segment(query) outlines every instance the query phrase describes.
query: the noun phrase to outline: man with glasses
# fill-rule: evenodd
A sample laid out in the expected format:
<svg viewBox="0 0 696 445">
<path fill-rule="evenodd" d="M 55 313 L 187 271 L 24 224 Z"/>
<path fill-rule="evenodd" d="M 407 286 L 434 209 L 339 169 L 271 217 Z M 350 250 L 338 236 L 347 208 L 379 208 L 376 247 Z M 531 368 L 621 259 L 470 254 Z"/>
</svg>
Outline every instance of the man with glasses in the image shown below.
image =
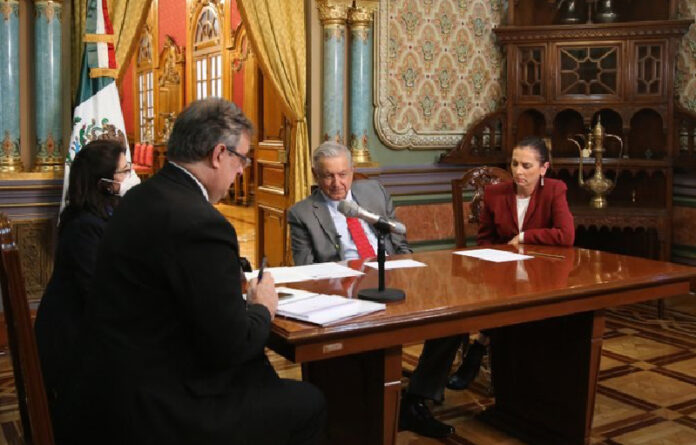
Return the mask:
<svg viewBox="0 0 696 445">
<path fill-rule="evenodd" d="M 353 181 L 353 169 L 351 153 L 348 148 L 335 142 L 328 141 L 321 144 L 312 154 L 312 169 L 318 188 L 308 197 L 290 208 L 288 217 L 291 233 L 291 243 L 295 265 L 301 265 L 350 259 L 375 257 L 377 249 L 377 236 L 374 228 L 365 221 L 354 218 L 347 218 L 337 210 L 338 203 L 342 200 L 354 201 L 362 207 L 376 214 L 391 219 L 395 219 L 393 204 L 389 195 L 379 182 L 371 180 Z M 411 253 L 405 236 L 392 233 L 385 237 L 385 249 L 387 254 Z"/>
<path fill-rule="evenodd" d="M 104 444 L 319 444 L 326 415 L 323 395 L 310 383 L 280 379 L 263 353 L 278 300 L 271 274 L 249 281 L 245 300 L 242 293 L 238 242 L 234 228 L 212 205 L 224 197 L 233 181 L 248 163 L 251 123 L 236 106 L 219 97 L 194 102 L 177 117 L 168 144 L 168 162 L 158 173 L 128 194 L 116 209 L 104 236 L 97 263 L 93 291 L 85 308 L 90 325 L 76 411 L 75 443 L 93 443 L 96 436 Z"/>
</svg>

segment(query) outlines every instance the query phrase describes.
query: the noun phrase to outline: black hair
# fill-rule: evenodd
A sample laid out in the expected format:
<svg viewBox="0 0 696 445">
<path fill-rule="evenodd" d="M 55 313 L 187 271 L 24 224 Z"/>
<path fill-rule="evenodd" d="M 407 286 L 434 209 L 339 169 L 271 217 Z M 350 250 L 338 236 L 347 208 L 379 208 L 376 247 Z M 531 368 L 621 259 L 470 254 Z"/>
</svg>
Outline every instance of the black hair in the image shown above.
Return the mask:
<svg viewBox="0 0 696 445">
<path fill-rule="evenodd" d="M 516 144 L 514 148 L 530 148 L 536 151 L 538 155 L 540 163 L 543 164 L 550 161 L 549 151 L 545 142 L 543 139 L 537 136 L 529 136 L 524 138 Z"/>
<path fill-rule="evenodd" d="M 245 132 L 250 136 L 252 132 L 252 124 L 240 109 L 233 103 L 218 97 L 212 97 L 195 101 L 182 111 L 175 121 L 171 134 L 168 140 L 167 158 L 175 162 L 195 162 L 205 158 L 214 148 L 218 144 L 224 144 L 235 151 L 241 137 L 241 134 Z"/>
<path fill-rule="evenodd" d="M 61 213 L 59 229 L 82 211 L 87 211 L 107 220 L 118 201 L 119 197 L 112 192 L 112 184 L 101 179 L 113 179 L 115 171 L 117 170 L 121 154 L 125 153 L 126 149 L 120 142 L 112 140 L 95 140 L 84 146 L 76 155 L 70 167 L 69 183 L 66 198 L 66 206 Z"/>
</svg>

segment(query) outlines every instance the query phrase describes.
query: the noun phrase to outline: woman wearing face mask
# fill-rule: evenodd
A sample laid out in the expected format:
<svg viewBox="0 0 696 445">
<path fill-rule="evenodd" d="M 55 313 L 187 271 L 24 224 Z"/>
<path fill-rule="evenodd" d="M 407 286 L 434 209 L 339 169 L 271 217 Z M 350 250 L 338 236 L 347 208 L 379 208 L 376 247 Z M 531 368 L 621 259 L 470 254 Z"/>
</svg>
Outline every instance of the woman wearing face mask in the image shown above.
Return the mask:
<svg viewBox="0 0 696 445">
<path fill-rule="evenodd" d="M 566 199 L 566 184 L 562 181 L 544 177 L 549 166 L 549 154 L 545 142 L 536 136 L 523 139 L 514 149 L 510 166 L 514 181 L 490 185 L 485 189 L 484 204 L 480 217 L 480 222 L 477 240 L 479 245 L 502 244 L 538 244 L 564 246 L 573 246 L 575 232 L 573 218 Z M 482 336 L 469 347 L 463 362 L 456 373 L 449 378 L 447 387 L 456 390 L 464 389 L 476 378 L 485 350 L 486 336 Z M 464 344 L 468 344 L 468 335 Z"/>
<path fill-rule="evenodd" d="M 35 325 L 37 344 L 57 442 L 66 434 L 61 428 L 68 413 L 61 409 L 61 402 L 74 383 L 73 372 L 79 359 L 80 341 L 84 323 L 83 311 L 95 265 L 98 246 L 107 223 L 120 198 L 137 179 L 126 159 L 126 149 L 118 141 L 98 140 L 90 143 L 77 153 L 71 166 L 65 207 L 60 216 L 58 231 L 58 241 L 53 272 L 38 309 Z"/>
</svg>

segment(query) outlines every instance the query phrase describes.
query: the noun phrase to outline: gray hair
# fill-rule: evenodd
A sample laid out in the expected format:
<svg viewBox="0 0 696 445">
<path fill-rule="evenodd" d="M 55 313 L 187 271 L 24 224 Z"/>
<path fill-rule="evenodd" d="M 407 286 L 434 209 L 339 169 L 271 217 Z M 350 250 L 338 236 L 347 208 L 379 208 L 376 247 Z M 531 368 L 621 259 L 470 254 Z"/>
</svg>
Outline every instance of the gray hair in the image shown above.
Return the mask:
<svg viewBox="0 0 696 445">
<path fill-rule="evenodd" d="M 318 165 L 321 159 L 326 158 L 332 158 L 344 155 L 348 161 L 349 166 L 352 167 L 352 156 L 350 150 L 345 146 L 339 143 L 332 141 L 325 141 L 315 149 L 312 155 L 312 167 L 316 172 L 318 169 Z"/>
<path fill-rule="evenodd" d="M 176 162 L 195 162 L 205 158 L 219 143 L 231 148 L 236 148 L 239 143 L 241 135 L 245 132 L 250 136 L 253 130 L 251 122 L 236 105 L 222 98 L 212 97 L 193 102 L 180 113 L 175 122 L 167 146 L 167 157 Z"/>
</svg>

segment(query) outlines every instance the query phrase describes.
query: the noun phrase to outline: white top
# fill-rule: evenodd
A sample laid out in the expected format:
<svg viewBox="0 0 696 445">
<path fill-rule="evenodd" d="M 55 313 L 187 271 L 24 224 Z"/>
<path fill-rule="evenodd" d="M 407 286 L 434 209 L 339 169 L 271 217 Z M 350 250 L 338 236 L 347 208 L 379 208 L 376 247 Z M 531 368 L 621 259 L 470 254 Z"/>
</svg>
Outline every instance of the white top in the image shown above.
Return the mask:
<svg viewBox="0 0 696 445">
<path fill-rule="evenodd" d="M 524 242 L 524 234 L 522 231 L 524 220 L 529 204 L 531 197 L 521 198 L 517 196 L 517 212 L 518 222 L 519 238 L 520 242 Z"/>
<path fill-rule="evenodd" d="M 357 249 L 348 229 L 345 215 L 338 211 L 337 206 L 340 201 L 335 201 L 330 199 L 322 192 L 327 208 L 332 219 L 338 235 L 339 236 L 344 259 L 348 260 L 360 258 Z M 377 252 L 377 238 L 370 225 L 366 221 L 359 219 L 359 220 L 376 255 Z M 349 189 L 345 200 L 353 203 L 352 192 Z"/>
<path fill-rule="evenodd" d="M 199 187 L 206 200 L 209 201 L 209 196 L 207 191 L 201 182 L 189 171 L 185 168 L 179 165 L 172 161 L 167 161 L 171 164 L 184 172 L 192 178 Z"/>
</svg>

